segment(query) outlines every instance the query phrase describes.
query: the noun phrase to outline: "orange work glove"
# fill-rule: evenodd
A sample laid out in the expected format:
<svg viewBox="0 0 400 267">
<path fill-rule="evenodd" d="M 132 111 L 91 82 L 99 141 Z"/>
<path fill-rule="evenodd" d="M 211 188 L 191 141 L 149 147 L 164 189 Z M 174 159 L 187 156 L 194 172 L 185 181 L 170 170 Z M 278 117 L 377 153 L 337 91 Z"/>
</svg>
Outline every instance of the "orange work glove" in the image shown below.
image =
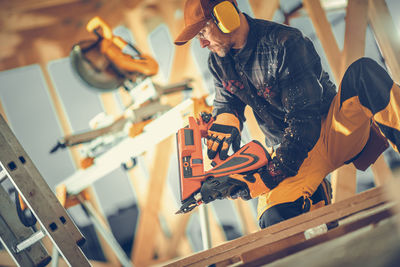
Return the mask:
<svg viewBox="0 0 400 267">
<path fill-rule="evenodd" d="M 240 123 L 238 118 L 234 115 L 230 113 L 220 113 L 216 118 L 216 119 L 211 126 L 208 131 L 207 142 L 207 147 L 208 149 L 207 154 L 210 159 L 214 159 L 218 152 L 219 153 L 220 159 L 225 160 L 228 156 L 228 151 L 231 144 L 233 149 L 236 152 L 240 147 L 240 142 L 241 138 L 240 133 Z"/>
</svg>

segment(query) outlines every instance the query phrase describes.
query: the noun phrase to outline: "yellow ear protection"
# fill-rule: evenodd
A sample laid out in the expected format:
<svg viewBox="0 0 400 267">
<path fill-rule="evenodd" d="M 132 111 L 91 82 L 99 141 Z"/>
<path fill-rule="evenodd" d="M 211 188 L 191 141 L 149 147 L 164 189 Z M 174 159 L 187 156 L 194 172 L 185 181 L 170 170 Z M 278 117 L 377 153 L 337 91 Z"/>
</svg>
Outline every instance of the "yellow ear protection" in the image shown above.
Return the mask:
<svg viewBox="0 0 400 267">
<path fill-rule="evenodd" d="M 239 12 L 235 4 L 229 1 L 222 1 L 214 6 L 212 13 L 211 13 L 214 20 L 214 21 L 220 30 L 224 33 L 229 33 L 237 29 L 240 25 L 240 21 Z"/>
</svg>

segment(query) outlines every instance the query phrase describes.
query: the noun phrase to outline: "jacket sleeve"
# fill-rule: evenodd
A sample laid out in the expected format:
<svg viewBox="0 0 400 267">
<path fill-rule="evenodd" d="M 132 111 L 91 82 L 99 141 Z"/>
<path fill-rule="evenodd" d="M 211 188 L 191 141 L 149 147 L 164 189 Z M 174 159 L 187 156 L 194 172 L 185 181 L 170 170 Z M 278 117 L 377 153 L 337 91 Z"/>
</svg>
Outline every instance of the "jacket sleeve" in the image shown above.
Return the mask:
<svg viewBox="0 0 400 267">
<path fill-rule="evenodd" d="M 230 92 L 229 86 L 235 86 L 235 83 L 227 85 L 224 81 L 221 80 L 220 76 L 223 70 L 219 67 L 217 63 L 213 61 L 212 56 L 210 56 L 208 62 L 210 71 L 213 77 L 215 88 L 215 96 L 213 106 L 213 116 L 216 116 L 222 113 L 230 113 L 235 115 L 239 119 L 241 129 L 245 120 L 244 111 L 246 104 L 240 100 L 237 96 Z"/>
<path fill-rule="evenodd" d="M 297 33 L 294 38 L 287 39 L 283 44 L 283 60 L 279 70 L 279 83 L 282 90 L 281 100 L 285 114 L 285 120 L 287 127 L 284 131 L 282 142 L 276 151 L 276 156 L 274 159 L 274 166 L 286 177 L 296 175 L 302 163 L 316 143 L 320 135 L 321 125 L 321 120 L 320 109 L 323 93 L 323 89 L 319 81 L 319 76 L 322 72 L 322 68 L 319 57 L 310 40 Z"/>
</svg>

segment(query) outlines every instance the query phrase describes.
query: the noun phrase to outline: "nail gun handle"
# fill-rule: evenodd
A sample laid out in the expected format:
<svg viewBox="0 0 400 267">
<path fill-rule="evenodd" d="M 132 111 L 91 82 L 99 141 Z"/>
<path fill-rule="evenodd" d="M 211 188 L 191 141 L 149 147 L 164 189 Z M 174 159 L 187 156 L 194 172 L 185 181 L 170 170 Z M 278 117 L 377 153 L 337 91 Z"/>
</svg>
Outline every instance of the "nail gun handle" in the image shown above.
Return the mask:
<svg viewBox="0 0 400 267">
<path fill-rule="evenodd" d="M 214 167 L 223 161 L 222 158 L 221 160 L 218 152 L 215 157 L 212 161 L 211 163 L 212 167 Z"/>
</svg>

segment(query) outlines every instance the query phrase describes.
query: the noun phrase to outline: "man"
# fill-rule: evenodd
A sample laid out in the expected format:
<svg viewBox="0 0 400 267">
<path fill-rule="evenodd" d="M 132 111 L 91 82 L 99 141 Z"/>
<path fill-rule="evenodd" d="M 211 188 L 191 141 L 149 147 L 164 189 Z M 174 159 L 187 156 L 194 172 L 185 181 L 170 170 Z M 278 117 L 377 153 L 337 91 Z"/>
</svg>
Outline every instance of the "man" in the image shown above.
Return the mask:
<svg viewBox="0 0 400 267">
<path fill-rule="evenodd" d="M 195 37 L 199 39 L 201 47 L 210 49 L 209 68 L 213 76 L 216 88 L 213 113 L 215 120 L 209 131 L 208 142 L 208 156 L 213 159 L 218 152 L 221 158 L 226 158 L 230 144 L 235 151 L 240 145 L 240 131 L 245 120 L 244 109 L 247 104 L 252 108 L 256 119 L 266 138 L 266 145 L 276 148 L 268 165 L 253 173 L 253 179 L 261 178 L 266 187 L 263 194 L 259 196 L 258 215 L 260 226 L 263 228 L 303 213 L 321 204 L 329 204 L 331 198 L 329 185 L 324 177 L 337 168 L 356 159 L 372 164 L 386 147 L 386 137 L 390 140 L 396 150 L 400 142 L 399 104 L 400 98 L 400 89 L 377 63 L 370 59 L 362 58 L 352 64 L 345 73 L 338 92 L 321 65 L 320 58 L 314 48 L 312 42 L 297 29 L 269 21 L 254 19 L 242 13 L 237 9 L 235 0 L 187 0 L 184 8 L 185 28 L 174 42 L 180 46 Z M 244 188 L 235 194 L 248 199 L 248 188 Z M 385 138 L 373 126 L 378 125 Z"/>
</svg>

